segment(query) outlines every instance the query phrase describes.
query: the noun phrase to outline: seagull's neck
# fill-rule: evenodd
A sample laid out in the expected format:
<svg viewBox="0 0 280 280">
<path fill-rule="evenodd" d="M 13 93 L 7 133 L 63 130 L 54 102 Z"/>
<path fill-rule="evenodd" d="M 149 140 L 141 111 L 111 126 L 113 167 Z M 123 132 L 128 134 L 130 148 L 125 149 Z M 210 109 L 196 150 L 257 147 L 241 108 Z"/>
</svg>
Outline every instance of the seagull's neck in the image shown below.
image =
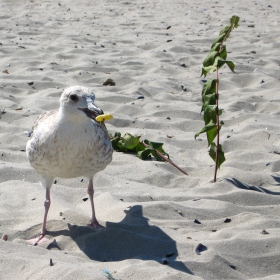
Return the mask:
<svg viewBox="0 0 280 280">
<path fill-rule="evenodd" d="M 83 116 L 83 114 L 76 109 L 78 111 L 75 111 L 75 109 L 71 108 L 71 110 L 68 110 L 64 107 L 60 107 L 58 111 L 58 118 L 60 123 L 65 123 L 69 122 L 80 123 L 78 124 L 85 123 L 87 120 L 87 115 Z"/>
</svg>

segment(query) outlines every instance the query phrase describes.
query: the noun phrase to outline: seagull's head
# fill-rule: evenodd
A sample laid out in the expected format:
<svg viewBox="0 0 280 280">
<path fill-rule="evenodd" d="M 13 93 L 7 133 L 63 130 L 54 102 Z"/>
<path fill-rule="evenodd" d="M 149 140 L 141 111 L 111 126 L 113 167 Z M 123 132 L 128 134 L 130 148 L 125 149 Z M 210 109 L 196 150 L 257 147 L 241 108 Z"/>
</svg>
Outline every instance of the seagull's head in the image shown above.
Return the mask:
<svg viewBox="0 0 280 280">
<path fill-rule="evenodd" d="M 81 86 L 72 86 L 65 89 L 62 94 L 60 98 L 60 110 L 64 117 L 72 118 L 77 120 L 79 119 L 83 119 L 86 117 L 93 119 L 99 115 L 103 114 L 103 111 L 98 107 L 94 104 L 95 98 L 95 94 L 89 89 L 85 87 Z"/>
</svg>

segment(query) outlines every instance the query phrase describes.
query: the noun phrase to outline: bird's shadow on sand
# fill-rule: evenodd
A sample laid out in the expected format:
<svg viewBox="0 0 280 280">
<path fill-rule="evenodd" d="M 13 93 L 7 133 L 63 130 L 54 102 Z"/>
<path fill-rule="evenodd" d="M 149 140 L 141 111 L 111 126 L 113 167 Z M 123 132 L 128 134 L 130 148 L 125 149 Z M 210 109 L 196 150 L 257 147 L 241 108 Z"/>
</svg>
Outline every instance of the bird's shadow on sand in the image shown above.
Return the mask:
<svg viewBox="0 0 280 280">
<path fill-rule="evenodd" d="M 84 254 L 86 254 L 90 259 L 103 262 L 107 262 L 120 261 L 130 259 L 153 260 L 163 264 L 165 262 L 169 266 L 175 269 L 192 275 L 193 273 L 181 262 L 176 260 L 178 253 L 175 241 L 164 232 L 158 226 L 149 226 L 147 218 L 143 217 L 142 209 L 142 205 L 136 205 L 125 211 L 126 215 L 122 221 L 118 223 L 106 222 L 106 229 L 97 231 L 88 227 L 72 225 L 68 224 L 69 232 L 59 233 L 70 236 Z M 51 236 L 56 236 L 58 232 L 48 232 Z"/>
</svg>

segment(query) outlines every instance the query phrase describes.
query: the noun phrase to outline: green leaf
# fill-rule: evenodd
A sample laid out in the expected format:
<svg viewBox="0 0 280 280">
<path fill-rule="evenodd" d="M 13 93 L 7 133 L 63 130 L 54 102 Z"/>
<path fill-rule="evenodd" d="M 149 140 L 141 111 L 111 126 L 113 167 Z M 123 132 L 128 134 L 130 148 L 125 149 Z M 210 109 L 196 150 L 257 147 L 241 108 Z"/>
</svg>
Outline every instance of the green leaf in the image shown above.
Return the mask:
<svg viewBox="0 0 280 280">
<path fill-rule="evenodd" d="M 230 69 L 231 71 L 235 73 L 234 68 L 235 70 L 235 64 L 231 61 L 226 61 L 226 63 Z"/>
<path fill-rule="evenodd" d="M 202 70 L 200 78 L 201 77 L 203 76 L 206 77 L 208 73 L 207 74 L 207 70 L 203 69 L 205 68 L 203 66 Z"/>
<path fill-rule="evenodd" d="M 128 150 L 132 150 L 140 143 L 139 138 L 132 135 L 128 133 L 126 133 L 123 138 L 119 141 L 118 146 Z"/>
<path fill-rule="evenodd" d="M 121 133 L 117 132 L 116 132 L 114 136 L 111 140 L 112 145 L 114 150 L 117 150 L 118 148 L 118 143 L 121 137 Z"/>
<path fill-rule="evenodd" d="M 137 152 L 139 151 L 143 151 L 145 148 L 144 144 L 141 142 L 133 149 Z"/>
<path fill-rule="evenodd" d="M 211 121 L 210 122 L 195 134 L 195 140 L 200 134 L 205 133 L 207 133 L 208 145 L 209 146 L 212 141 L 213 143 L 213 141 L 215 138 L 217 134 L 217 128 L 216 124 Z"/>
<path fill-rule="evenodd" d="M 153 142 L 146 139 L 143 142 L 147 145 L 148 145 L 144 150 L 140 151 L 137 153 L 138 157 L 144 160 L 148 158 L 150 155 L 154 156 L 156 160 L 161 161 L 166 161 L 160 157 L 155 150 L 168 157 L 169 159 L 169 155 L 164 151 L 163 147 L 163 143 L 157 142 Z"/>
<path fill-rule="evenodd" d="M 219 68 L 223 67 L 223 66 L 226 62 L 227 61 L 219 57 L 217 57 L 217 59 L 215 61 L 215 66 Z"/>
<path fill-rule="evenodd" d="M 208 81 L 204 83 L 202 91 L 202 96 L 210 95 L 216 91 L 216 84 L 217 80 L 215 79 L 208 79 L 210 80 L 206 80 Z"/>
<path fill-rule="evenodd" d="M 226 34 L 222 34 L 220 35 L 216 38 L 211 46 L 211 50 L 217 43 L 222 43 L 224 39 L 225 35 Z"/>
<path fill-rule="evenodd" d="M 216 58 L 219 54 L 219 52 L 217 51 L 211 51 L 208 55 L 203 62 L 203 66 L 205 67 L 213 65 Z"/>
<path fill-rule="evenodd" d="M 219 35 L 225 34 L 231 29 L 232 25 L 233 24 L 229 24 L 224 27 L 223 28 L 220 32 Z"/>
<path fill-rule="evenodd" d="M 226 60 L 224 60 L 224 59 L 220 57 L 216 57 L 213 67 L 214 65 L 216 70 L 216 67 L 220 68 L 224 66 L 224 64 L 227 64 L 231 71 L 234 72 L 235 65 L 232 61 Z"/>
<path fill-rule="evenodd" d="M 217 130 L 218 131 L 216 124 L 215 126 L 211 131 L 210 129 L 207 133 L 208 146 L 213 142 L 217 134 Z"/>
<path fill-rule="evenodd" d="M 201 76 L 202 76 L 206 77 L 207 75 L 212 73 L 216 71 L 216 67 L 212 65 L 213 66 L 203 67 L 202 70 Z"/>
<path fill-rule="evenodd" d="M 225 64 L 227 64 L 231 71 L 234 72 L 235 64 L 231 61 L 225 60 L 221 58 L 218 58 L 217 60 L 217 64 L 218 68 L 220 68 Z"/>
<path fill-rule="evenodd" d="M 231 21 L 230 19 L 231 25 L 235 28 L 236 28 L 240 25 L 239 24 L 240 17 L 239 17 L 235 15 L 233 17 L 232 15 Z"/>
<path fill-rule="evenodd" d="M 114 138 L 115 137 L 119 137 L 120 138 L 121 137 L 121 133 L 119 132 L 115 132 Z"/>
<path fill-rule="evenodd" d="M 209 105 L 213 105 L 216 104 L 216 97 L 215 93 L 216 89 L 216 79 L 210 79 L 205 83 L 204 83 L 202 91 L 202 100 L 203 104 L 202 107 L 201 112 L 205 110 L 205 107 Z"/>
<path fill-rule="evenodd" d="M 219 169 L 220 167 L 225 160 L 224 152 L 222 151 L 222 147 L 219 143 L 218 156 L 218 163 L 217 165 Z M 216 161 L 216 147 L 217 147 L 215 143 L 213 142 L 212 141 L 209 152 L 210 157 L 214 160 L 215 163 Z"/>
<path fill-rule="evenodd" d="M 225 44 L 222 48 L 222 50 L 220 54 L 220 57 L 225 60 L 226 60 L 227 56 L 227 52 Z"/>
<path fill-rule="evenodd" d="M 155 150 L 154 151 L 153 149 L 152 154 L 156 159 L 158 161 L 166 161 L 161 157 L 159 156 Z M 168 157 L 169 159 L 169 156 Z"/>
<path fill-rule="evenodd" d="M 227 54 L 226 47 L 227 46 L 220 44 L 222 43 L 217 43 L 212 47 L 211 52 L 217 51 L 216 52 L 220 53 L 220 55 L 218 55 L 224 59 L 226 59 Z"/>
<path fill-rule="evenodd" d="M 209 105 L 215 105 L 216 103 L 216 94 L 215 92 L 210 95 L 203 96 L 205 97 L 203 98 L 204 100 L 201 112 L 204 111 L 205 111 L 206 107 Z"/>
<path fill-rule="evenodd" d="M 216 123 L 216 112 L 217 114 L 216 110 L 217 106 L 215 105 L 210 105 L 206 106 L 206 107 L 204 111 L 204 120 L 206 124 L 210 123 L 212 121 L 215 125 Z"/>
<path fill-rule="evenodd" d="M 195 140 L 200 134 L 205 133 L 207 134 L 208 146 L 212 143 L 215 138 L 217 134 L 217 125 L 211 120 L 208 124 L 198 131 L 195 135 Z"/>
<path fill-rule="evenodd" d="M 169 156 L 164 150 L 162 147 L 163 145 L 163 143 L 157 142 L 153 142 L 148 140 L 144 140 L 144 143 L 148 145 L 149 146 L 145 148 L 148 149 L 155 149 L 157 150 L 164 155 L 166 155 L 169 159 Z"/>
<path fill-rule="evenodd" d="M 215 128 L 216 126 L 216 124 L 212 122 L 209 123 L 201 129 L 195 134 L 195 139 L 201 134 L 209 131 Z"/>
<path fill-rule="evenodd" d="M 137 155 L 140 159 L 145 160 L 146 160 L 150 157 L 150 153 L 151 154 L 153 150 L 149 148 L 144 149 L 146 150 L 140 151 L 138 152 Z"/>
<path fill-rule="evenodd" d="M 145 138 L 144 143 L 148 144 L 151 148 L 161 150 L 162 152 L 162 149 L 163 143 L 157 142 L 153 142 L 146 139 Z"/>
<path fill-rule="evenodd" d="M 216 43 L 211 49 L 211 51 L 215 51 L 219 52 L 222 44 L 220 43 Z"/>
</svg>

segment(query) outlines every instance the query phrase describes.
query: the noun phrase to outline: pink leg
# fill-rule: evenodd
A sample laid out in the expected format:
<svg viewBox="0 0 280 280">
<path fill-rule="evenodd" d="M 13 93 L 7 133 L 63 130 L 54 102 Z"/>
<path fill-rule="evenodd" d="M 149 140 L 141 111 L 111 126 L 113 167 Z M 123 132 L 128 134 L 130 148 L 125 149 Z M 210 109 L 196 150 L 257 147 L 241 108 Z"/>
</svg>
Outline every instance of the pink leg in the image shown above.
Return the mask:
<svg viewBox="0 0 280 280">
<path fill-rule="evenodd" d="M 47 188 L 46 191 L 46 199 L 44 203 L 45 210 L 43 222 L 41 234 L 42 235 L 44 236 L 46 232 L 46 227 L 47 217 L 51 202 L 50 195 L 50 188 Z"/>
<path fill-rule="evenodd" d="M 105 228 L 101 225 L 99 223 L 96 218 L 95 213 L 93 197 L 94 194 L 93 183 L 92 179 L 89 180 L 88 190 L 88 194 L 90 199 L 92 211 L 92 216 L 91 223 L 87 226 L 97 229 L 103 229 Z"/>
<path fill-rule="evenodd" d="M 48 240 L 49 239 L 44 238 L 44 237 L 46 233 L 46 226 L 48 211 L 50 207 L 51 202 L 50 195 L 50 188 L 46 188 L 46 199 L 44 203 L 45 210 L 43 222 L 42 229 L 39 238 L 31 239 L 27 241 L 33 243 L 34 246 L 37 246 L 38 244 Z"/>
</svg>

